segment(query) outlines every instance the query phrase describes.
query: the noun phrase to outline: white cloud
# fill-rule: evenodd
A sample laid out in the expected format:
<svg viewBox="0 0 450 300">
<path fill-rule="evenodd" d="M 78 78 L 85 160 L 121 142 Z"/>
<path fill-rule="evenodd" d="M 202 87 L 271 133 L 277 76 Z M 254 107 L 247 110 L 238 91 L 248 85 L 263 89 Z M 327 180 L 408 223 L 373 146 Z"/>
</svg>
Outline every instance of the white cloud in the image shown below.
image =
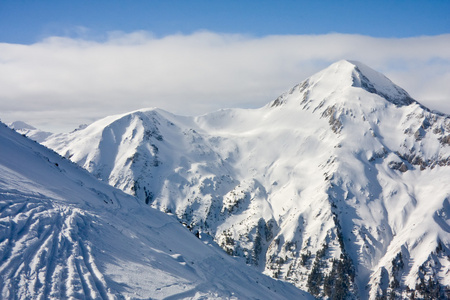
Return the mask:
<svg viewBox="0 0 450 300">
<path fill-rule="evenodd" d="M 335 61 L 342 59 L 358 60 L 385 74 L 405 89 L 415 98 L 431 108 L 450 113 L 450 35 L 396 39 L 375 38 L 357 35 L 334 34 L 311 36 L 270 36 L 258 38 L 241 35 L 218 34 L 209 32 L 200 32 L 189 35 L 174 35 L 157 38 L 146 32 L 136 32 L 129 34 L 117 32 L 110 34 L 106 41 L 100 42 L 76 39 L 53 37 L 31 45 L 0 44 L 0 116 L 3 121 L 8 122 L 20 119 L 40 128 L 55 131 L 66 131 L 107 115 L 125 112 L 145 107 L 159 107 L 177 114 L 196 115 L 227 107 L 260 107 L 277 97 L 282 92 Z"/>
</svg>

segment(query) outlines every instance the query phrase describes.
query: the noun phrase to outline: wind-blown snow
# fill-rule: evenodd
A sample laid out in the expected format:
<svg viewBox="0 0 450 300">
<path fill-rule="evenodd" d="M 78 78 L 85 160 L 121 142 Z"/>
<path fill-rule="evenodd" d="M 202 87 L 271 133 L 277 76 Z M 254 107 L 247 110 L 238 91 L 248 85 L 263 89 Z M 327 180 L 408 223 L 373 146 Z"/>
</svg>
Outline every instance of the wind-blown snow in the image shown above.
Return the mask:
<svg viewBox="0 0 450 300">
<path fill-rule="evenodd" d="M 196 238 L 174 218 L 148 207 L 138 200 L 97 180 L 84 170 L 53 152 L 0 124 L 0 291 L 2 299 L 210 299 L 306 299 L 311 297 L 289 284 L 274 280 L 251 269 L 241 262 L 228 256 L 210 240 Z"/>
<path fill-rule="evenodd" d="M 355 297 L 364 299 L 390 295 L 394 297 L 449 297 L 450 264 L 448 260 L 450 240 L 449 202 L 450 186 L 444 183 L 450 180 L 450 120 L 448 116 L 431 112 L 381 74 L 358 62 L 340 61 L 307 79 L 264 107 L 252 110 L 228 109 L 196 117 L 180 117 L 158 109 L 145 109 L 100 120 L 77 132 L 53 136 L 44 144 L 77 163 L 99 178 L 162 211 L 174 214 L 193 232 L 211 236 L 229 254 L 243 257 L 257 269 L 273 277 L 289 281 L 319 297 Z"/>
</svg>

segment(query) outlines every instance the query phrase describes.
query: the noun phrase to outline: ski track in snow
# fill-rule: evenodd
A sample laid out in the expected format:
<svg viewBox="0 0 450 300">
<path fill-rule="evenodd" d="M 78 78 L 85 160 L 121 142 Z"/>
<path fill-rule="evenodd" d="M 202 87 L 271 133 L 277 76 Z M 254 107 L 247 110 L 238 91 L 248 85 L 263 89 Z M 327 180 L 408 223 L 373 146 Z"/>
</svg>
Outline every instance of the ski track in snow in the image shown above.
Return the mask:
<svg viewBox="0 0 450 300">
<path fill-rule="evenodd" d="M 84 244 L 82 232 L 78 232 L 78 223 L 92 223 L 92 217 L 76 208 L 55 207 L 48 198 L 42 198 L 31 195 L 15 194 L 4 190 L 0 190 L 1 207 L 0 224 L 7 230 L 0 243 L 1 248 L 5 250 L 1 259 L 0 274 L 4 281 L 2 294 L 8 297 L 14 296 L 21 299 L 28 298 L 48 299 L 53 298 L 80 298 L 86 295 L 90 298 L 111 299 L 112 295 L 107 292 L 106 283 L 98 270 L 89 248 Z M 8 293 L 19 291 L 21 293 L 14 295 Z"/>
</svg>

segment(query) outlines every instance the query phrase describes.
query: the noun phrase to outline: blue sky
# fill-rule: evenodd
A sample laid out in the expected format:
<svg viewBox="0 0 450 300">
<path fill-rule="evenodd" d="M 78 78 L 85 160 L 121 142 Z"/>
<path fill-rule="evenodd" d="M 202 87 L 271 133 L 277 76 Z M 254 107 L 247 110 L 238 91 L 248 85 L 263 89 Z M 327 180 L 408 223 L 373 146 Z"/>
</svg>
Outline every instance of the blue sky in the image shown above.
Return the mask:
<svg viewBox="0 0 450 300">
<path fill-rule="evenodd" d="M 142 30 L 150 32 L 159 37 L 177 33 L 190 34 L 199 30 L 205 30 L 223 33 L 237 33 L 255 36 L 297 34 L 325 34 L 333 32 L 368 35 L 374 37 L 407 37 L 448 33 L 450 29 L 450 1 L 444 0 L 349 1 L 294 1 L 290 0 L 272 1 L 263 0 L 259 1 L 207 1 L 203 0 L 185 1 L 180 0 L 158 1 L 144 0 L 124 1 L 112 0 L 79 1 L 57 0 L 36 1 L 24 0 L 0 0 L 0 42 L 30 44 L 49 36 L 64 36 L 88 38 L 98 40 L 104 39 L 108 32 L 115 31 L 131 32 Z"/>
<path fill-rule="evenodd" d="M 430 108 L 450 113 L 450 0 L 417 1 L 413 0 L 343 1 L 234 1 L 168 1 L 136 0 L 130 1 L 108 0 L 0 0 L 0 118 L 3 122 L 24 121 L 39 128 L 55 132 L 67 131 L 106 116 L 148 107 L 158 107 L 180 115 L 198 115 L 228 107 L 258 108 L 275 99 L 283 92 L 336 61 L 343 59 L 357 60 L 384 74 L 407 91 L 418 101 Z"/>
</svg>

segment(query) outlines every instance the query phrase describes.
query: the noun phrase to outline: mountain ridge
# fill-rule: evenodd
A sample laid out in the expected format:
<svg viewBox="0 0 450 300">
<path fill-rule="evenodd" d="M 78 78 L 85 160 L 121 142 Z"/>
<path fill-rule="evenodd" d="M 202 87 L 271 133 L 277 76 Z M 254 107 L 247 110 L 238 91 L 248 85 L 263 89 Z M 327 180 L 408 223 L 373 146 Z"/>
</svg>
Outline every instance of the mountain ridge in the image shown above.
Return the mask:
<svg viewBox="0 0 450 300">
<path fill-rule="evenodd" d="M 99 178 L 137 197 L 157 209 L 174 214 L 195 233 L 210 235 L 228 254 L 244 257 L 249 264 L 273 277 L 289 281 L 319 297 L 351 297 L 365 299 L 389 296 L 400 297 L 436 295 L 449 297 L 449 283 L 445 275 L 449 268 L 446 258 L 450 253 L 448 231 L 450 213 L 448 203 L 450 189 L 443 184 L 435 184 L 450 176 L 450 119 L 448 115 L 434 113 L 424 107 L 383 75 L 358 62 L 340 61 L 304 81 L 260 109 L 228 109 L 196 117 L 181 117 L 159 110 L 140 110 L 120 117 L 96 122 L 76 133 L 53 137 L 45 144 L 84 167 Z"/>
<path fill-rule="evenodd" d="M 18 134 L 0 123 L 0 228 L 0 294 L 2 299 L 25 299 L 34 298 L 57 299 L 73 298 L 80 299 L 202 299 L 206 298 L 225 299 L 260 298 L 283 299 L 311 299 L 310 295 L 288 284 L 268 278 L 223 253 L 216 245 L 206 238 L 196 238 L 178 223 L 173 216 L 168 216 L 145 205 L 139 200 L 97 180 L 85 170 L 48 149 Z"/>
</svg>

